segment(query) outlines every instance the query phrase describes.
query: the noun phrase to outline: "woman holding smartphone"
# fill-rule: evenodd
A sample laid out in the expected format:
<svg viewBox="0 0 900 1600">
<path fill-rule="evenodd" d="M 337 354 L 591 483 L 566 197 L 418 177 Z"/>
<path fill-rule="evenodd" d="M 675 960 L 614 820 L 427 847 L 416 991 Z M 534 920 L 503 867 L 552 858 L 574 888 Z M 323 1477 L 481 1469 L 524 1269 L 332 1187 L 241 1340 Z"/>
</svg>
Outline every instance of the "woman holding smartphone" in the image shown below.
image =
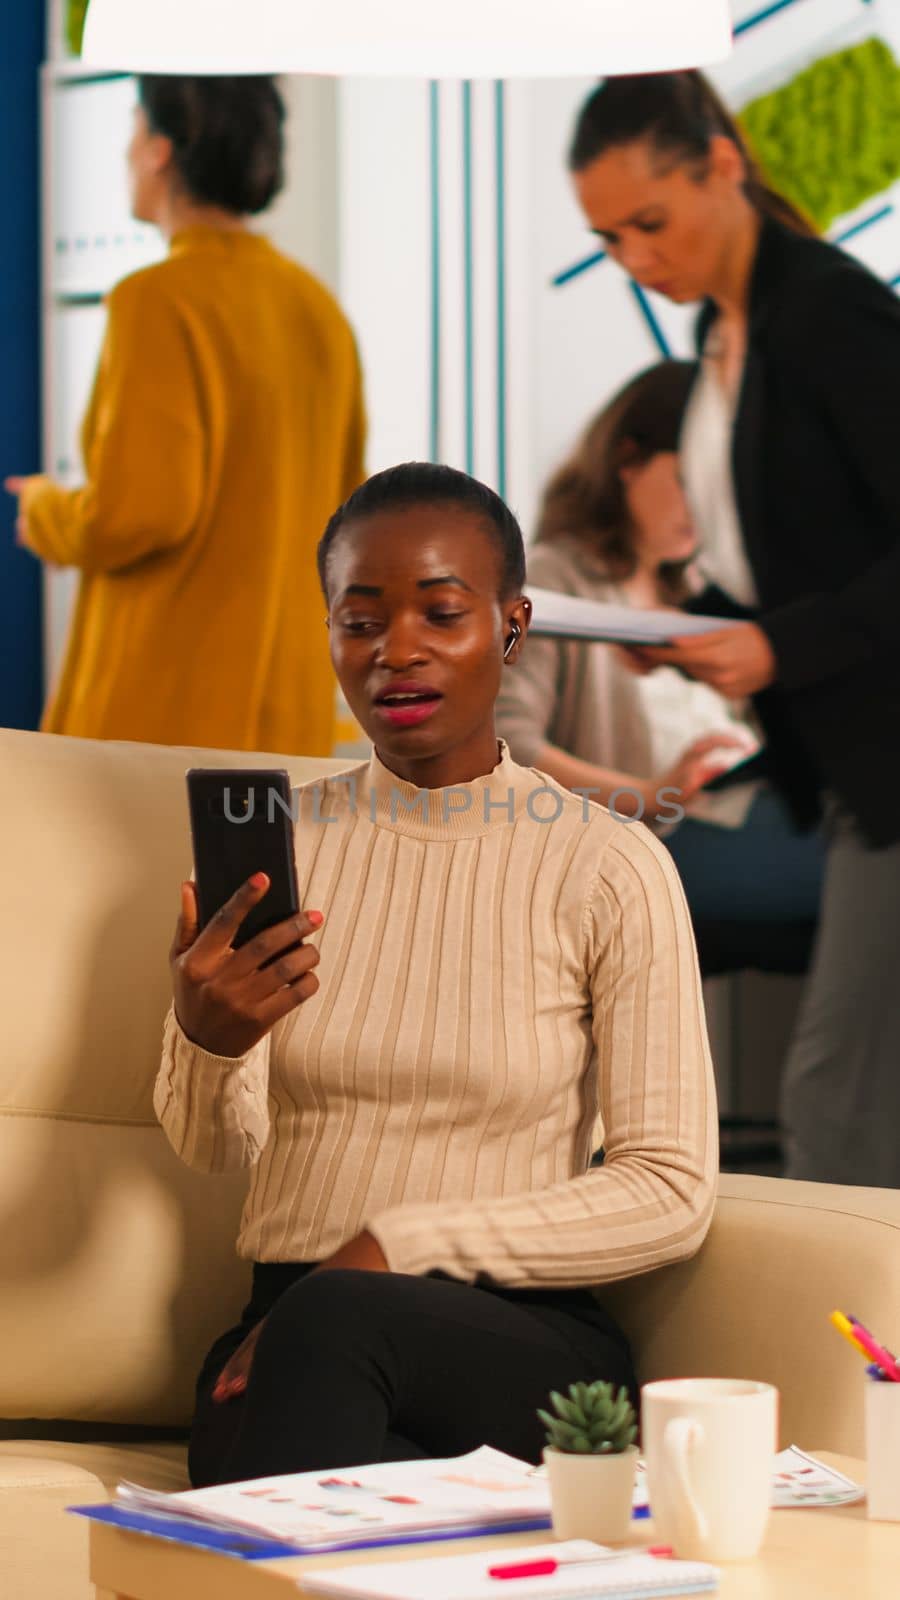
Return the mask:
<svg viewBox="0 0 900 1600">
<path fill-rule="evenodd" d="M 587 1376 L 635 1386 L 627 1342 L 602 1305 L 602 1284 L 692 1255 L 706 1236 L 718 1164 L 715 1096 L 695 951 L 684 896 L 668 854 L 641 825 L 622 826 L 607 811 L 513 761 L 495 733 L 494 708 L 504 666 L 518 660 L 529 624 L 521 531 L 493 491 L 449 468 L 411 464 L 370 479 L 333 518 L 318 549 L 335 669 L 349 705 L 375 746 L 370 762 L 301 789 L 296 840 L 302 914 L 232 949 L 241 921 L 266 892 L 266 878 L 252 878 L 199 934 L 193 889 L 186 883 L 172 953 L 174 995 L 156 1093 L 156 1110 L 178 1155 L 207 1173 L 247 1167 L 252 1175 L 237 1249 L 253 1266 L 253 1292 L 241 1323 L 216 1342 L 200 1375 L 190 1457 L 194 1483 L 388 1459 L 461 1453 L 483 1441 L 537 1462 L 542 1442 L 535 1410 L 549 1390 Z M 589 1164 L 602 1141 L 604 1165 Z"/>
<path fill-rule="evenodd" d="M 894 293 L 851 257 L 818 238 L 788 203 L 765 186 L 733 119 L 701 74 L 685 72 L 608 80 L 581 109 L 569 161 L 582 210 L 611 255 L 636 281 L 680 304 L 703 300 L 698 332 L 702 371 L 689 405 L 681 447 L 687 494 L 702 540 L 701 562 L 708 587 L 691 604 L 738 624 L 638 654 L 643 668 L 672 665 L 730 697 L 752 696 L 768 744 L 771 771 L 801 823 L 826 813 L 828 843 L 819 938 L 801 1016 L 785 1071 L 783 1103 L 789 1177 L 890 1186 L 900 1185 L 900 1148 L 894 1131 L 900 1110 L 900 990 L 893 970 L 900 937 L 900 485 L 900 306 Z"/>
</svg>

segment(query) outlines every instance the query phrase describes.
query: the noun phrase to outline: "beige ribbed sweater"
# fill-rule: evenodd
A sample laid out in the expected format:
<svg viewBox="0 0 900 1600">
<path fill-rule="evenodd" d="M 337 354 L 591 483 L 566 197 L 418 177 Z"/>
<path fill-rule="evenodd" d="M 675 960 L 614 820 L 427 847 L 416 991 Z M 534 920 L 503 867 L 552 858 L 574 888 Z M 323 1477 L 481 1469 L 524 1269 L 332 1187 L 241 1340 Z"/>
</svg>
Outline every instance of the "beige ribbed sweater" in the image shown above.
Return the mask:
<svg viewBox="0 0 900 1600">
<path fill-rule="evenodd" d="M 713 1203 L 717 1158 L 715 1093 L 691 929 L 680 883 L 666 852 L 640 824 L 627 824 L 511 759 L 503 744 L 493 773 L 458 789 L 419 791 L 395 777 L 377 760 L 301 789 L 296 839 L 302 905 L 321 909 L 319 991 L 241 1059 L 213 1057 L 189 1042 L 170 1012 L 155 1097 L 156 1110 L 177 1154 L 200 1171 L 253 1169 L 237 1248 L 242 1256 L 263 1261 L 321 1260 L 365 1227 L 376 1237 L 392 1270 L 416 1274 L 438 1269 L 463 1280 L 542 1288 L 588 1285 L 635 1274 L 694 1253 L 705 1235 Z M 605 1164 L 589 1169 L 591 1153 L 603 1140 Z"/>
</svg>

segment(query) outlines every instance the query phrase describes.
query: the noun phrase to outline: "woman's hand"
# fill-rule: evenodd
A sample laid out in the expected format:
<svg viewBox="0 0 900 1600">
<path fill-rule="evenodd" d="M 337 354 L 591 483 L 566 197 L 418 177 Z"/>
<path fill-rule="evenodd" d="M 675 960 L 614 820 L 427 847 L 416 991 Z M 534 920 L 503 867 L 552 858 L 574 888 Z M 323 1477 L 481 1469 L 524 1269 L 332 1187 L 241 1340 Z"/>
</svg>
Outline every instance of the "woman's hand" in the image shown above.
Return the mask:
<svg viewBox="0 0 900 1600">
<path fill-rule="evenodd" d="M 258 1339 L 266 1320 L 264 1317 L 253 1328 L 247 1337 L 229 1359 L 217 1378 L 212 1394 L 213 1402 L 224 1403 L 241 1395 L 246 1389 Z"/>
<path fill-rule="evenodd" d="M 318 949 L 300 942 L 319 927 L 324 919 L 320 911 L 302 912 L 261 933 L 236 952 L 231 943 L 247 915 L 269 889 L 269 878 L 258 872 L 241 887 L 199 933 L 196 893 L 192 882 L 182 884 L 182 906 L 170 954 L 175 1011 L 182 1029 L 193 1042 L 214 1056 L 239 1057 L 255 1045 L 278 1021 L 313 995 L 320 985 L 312 969 L 320 960 Z"/>
<path fill-rule="evenodd" d="M 653 815 L 660 801 L 658 797 L 663 790 L 677 792 L 678 801 L 686 806 L 711 778 L 729 769 L 735 762 L 722 758 L 716 759 L 713 753 L 727 749 L 740 750 L 748 755 L 755 746 L 745 737 L 723 731 L 704 736 L 693 742 L 669 771 L 648 786 L 653 790 L 644 814 Z"/>
<path fill-rule="evenodd" d="M 4 489 L 10 494 L 16 497 L 20 497 L 28 482 L 28 477 L 20 476 L 9 476 L 4 481 Z M 16 543 L 21 546 L 27 546 L 27 529 L 25 516 L 20 512 L 15 523 L 16 537 Z"/>
<path fill-rule="evenodd" d="M 390 1270 L 380 1247 L 370 1233 L 363 1231 L 315 1268 L 310 1276 L 329 1270 L 344 1269 L 381 1272 Z M 245 1391 L 253 1361 L 257 1342 L 266 1318 L 262 1318 L 228 1361 L 217 1379 L 212 1397 L 215 1402 L 222 1403 L 235 1398 Z"/>
<path fill-rule="evenodd" d="M 631 670 L 649 670 L 662 665 L 674 666 L 696 680 L 707 683 L 727 698 L 738 699 L 757 693 L 771 685 L 777 677 L 777 663 L 773 649 L 765 633 L 756 623 L 735 624 L 704 634 L 676 637 L 669 647 L 635 647 L 628 650 L 635 663 Z"/>
<path fill-rule="evenodd" d="M 348 1241 L 329 1257 L 315 1268 L 314 1272 L 343 1269 L 350 1270 L 385 1272 L 389 1270 L 387 1261 L 378 1243 L 370 1233 L 364 1230 L 358 1235 Z"/>
</svg>

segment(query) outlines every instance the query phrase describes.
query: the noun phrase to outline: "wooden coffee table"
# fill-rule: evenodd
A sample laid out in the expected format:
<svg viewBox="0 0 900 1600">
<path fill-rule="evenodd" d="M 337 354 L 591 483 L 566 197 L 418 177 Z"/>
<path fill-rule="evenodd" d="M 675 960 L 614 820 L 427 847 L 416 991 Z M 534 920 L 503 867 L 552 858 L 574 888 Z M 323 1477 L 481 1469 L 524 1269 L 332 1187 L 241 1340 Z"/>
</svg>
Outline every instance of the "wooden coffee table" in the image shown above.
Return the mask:
<svg viewBox="0 0 900 1600">
<path fill-rule="evenodd" d="M 754 1561 L 721 1566 L 720 1600 L 889 1600 L 900 1591 L 900 1524 L 869 1522 L 864 1503 L 845 1507 L 772 1511 L 762 1552 Z M 440 1543 L 373 1551 L 246 1562 L 93 1523 L 90 1535 L 91 1577 L 100 1600 L 268 1600 L 301 1600 L 304 1573 L 350 1561 L 411 1558 L 459 1547 Z M 465 1550 L 494 1550 L 538 1542 L 548 1536 L 532 1533 L 466 1540 Z M 863 1462 L 823 1452 L 812 1452 L 858 1481 L 866 1481 Z M 640 1542 L 652 1542 L 652 1523 L 641 1526 Z"/>
</svg>

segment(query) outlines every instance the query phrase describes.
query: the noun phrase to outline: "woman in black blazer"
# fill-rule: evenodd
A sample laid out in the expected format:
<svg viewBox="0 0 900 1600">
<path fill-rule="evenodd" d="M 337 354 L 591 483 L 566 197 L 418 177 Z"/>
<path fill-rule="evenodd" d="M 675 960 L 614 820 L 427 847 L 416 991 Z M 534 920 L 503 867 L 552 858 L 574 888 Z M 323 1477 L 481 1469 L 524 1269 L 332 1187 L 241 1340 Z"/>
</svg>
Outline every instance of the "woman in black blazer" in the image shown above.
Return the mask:
<svg viewBox="0 0 900 1600">
<path fill-rule="evenodd" d="M 812 826 L 824 811 L 830 841 L 821 932 L 782 1091 L 788 1175 L 822 1180 L 900 1186 L 900 987 L 895 970 L 900 921 L 900 301 L 862 265 L 820 238 L 788 202 L 766 187 L 729 112 L 700 73 L 687 72 L 607 80 L 580 111 L 569 161 L 581 207 L 609 252 L 635 280 L 679 303 L 704 302 L 697 330 L 702 370 L 683 441 L 688 492 L 705 538 L 710 585 L 692 606 L 739 624 L 639 654 L 643 669 L 669 662 L 732 697 L 751 695 L 767 738 L 771 773 L 801 821 Z"/>
</svg>

